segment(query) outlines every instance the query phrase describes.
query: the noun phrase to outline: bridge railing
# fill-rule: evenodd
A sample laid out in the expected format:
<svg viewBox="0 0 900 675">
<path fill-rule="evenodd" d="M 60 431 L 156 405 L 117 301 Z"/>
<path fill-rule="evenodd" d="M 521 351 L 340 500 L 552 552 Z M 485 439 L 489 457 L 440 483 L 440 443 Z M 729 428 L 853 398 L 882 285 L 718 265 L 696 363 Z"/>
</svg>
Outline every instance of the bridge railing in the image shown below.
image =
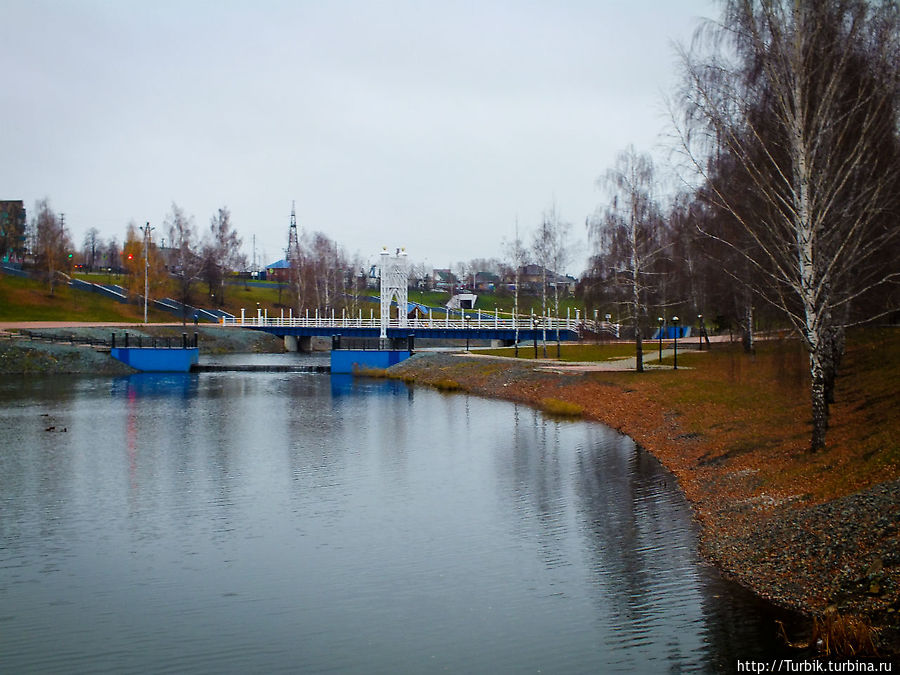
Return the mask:
<svg viewBox="0 0 900 675">
<path fill-rule="evenodd" d="M 457 316 L 434 317 L 430 316 L 410 318 L 404 322 L 399 319 L 391 319 L 388 324 L 388 328 L 395 329 L 412 328 L 435 329 L 446 329 L 513 330 L 517 328 L 526 330 L 546 328 L 549 332 L 557 329 L 581 332 L 586 326 L 581 316 L 558 318 L 549 315 L 530 317 L 502 317 L 497 313 L 490 314 L 473 310 L 468 314 L 464 313 Z M 227 326 L 270 327 L 333 328 L 337 329 L 356 328 L 381 329 L 381 319 L 373 316 L 365 318 L 361 315 L 352 316 L 321 315 L 317 313 L 294 316 L 291 312 L 287 315 L 269 316 L 266 311 L 260 310 L 257 314 L 248 316 L 243 310 L 239 316 L 222 318 L 222 324 Z"/>
</svg>

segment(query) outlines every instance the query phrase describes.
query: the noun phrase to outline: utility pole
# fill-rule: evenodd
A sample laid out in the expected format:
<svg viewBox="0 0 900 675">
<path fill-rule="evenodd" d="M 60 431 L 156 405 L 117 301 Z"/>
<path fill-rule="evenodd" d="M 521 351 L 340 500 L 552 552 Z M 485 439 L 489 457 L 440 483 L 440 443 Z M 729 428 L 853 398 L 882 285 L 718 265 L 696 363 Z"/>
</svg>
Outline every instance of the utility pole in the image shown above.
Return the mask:
<svg viewBox="0 0 900 675">
<path fill-rule="evenodd" d="M 149 259 L 148 254 L 150 233 L 153 229 L 148 221 L 145 226 L 138 228 L 144 233 L 144 247 L 145 269 L 144 309 L 144 323 L 148 323 L 148 304 L 149 282 Z"/>
</svg>

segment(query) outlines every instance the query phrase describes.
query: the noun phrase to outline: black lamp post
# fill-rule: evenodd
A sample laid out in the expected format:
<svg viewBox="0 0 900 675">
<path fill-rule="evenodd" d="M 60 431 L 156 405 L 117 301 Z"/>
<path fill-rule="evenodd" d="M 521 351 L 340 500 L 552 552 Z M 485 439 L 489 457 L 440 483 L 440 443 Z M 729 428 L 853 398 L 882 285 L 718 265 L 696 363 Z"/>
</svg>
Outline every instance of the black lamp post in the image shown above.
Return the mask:
<svg viewBox="0 0 900 675">
<path fill-rule="evenodd" d="M 699 351 L 703 351 L 703 344 L 702 340 L 703 332 L 703 314 L 698 314 L 697 319 L 698 317 L 698 339 Z"/>
<path fill-rule="evenodd" d="M 679 317 L 673 315 L 672 320 L 675 326 L 674 335 L 674 352 L 673 369 L 677 369 L 677 349 L 678 327 Z"/>
<path fill-rule="evenodd" d="M 658 332 L 659 350 L 659 354 L 658 359 L 661 366 L 662 352 L 662 343 L 663 325 L 664 321 L 663 317 L 658 317 L 659 328 Z"/>
<path fill-rule="evenodd" d="M 471 317 L 469 316 L 465 316 L 465 324 L 464 322 L 466 337 L 466 351 L 469 351 L 469 332 Z"/>
</svg>

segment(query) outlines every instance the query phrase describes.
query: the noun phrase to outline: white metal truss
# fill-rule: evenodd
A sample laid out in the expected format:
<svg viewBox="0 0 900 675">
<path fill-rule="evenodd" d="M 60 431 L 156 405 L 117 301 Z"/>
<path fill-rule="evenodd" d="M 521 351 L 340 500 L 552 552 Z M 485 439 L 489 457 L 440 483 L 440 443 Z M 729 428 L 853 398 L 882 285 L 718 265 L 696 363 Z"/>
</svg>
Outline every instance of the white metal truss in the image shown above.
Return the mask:
<svg viewBox="0 0 900 675">
<path fill-rule="evenodd" d="M 380 339 L 387 339 L 387 330 L 390 323 L 390 304 L 396 298 L 398 309 L 398 321 L 400 328 L 408 327 L 408 317 L 407 313 L 408 301 L 408 284 L 409 268 L 407 255 L 404 249 L 397 249 L 396 254 L 392 255 L 384 248 L 381 253 L 380 272 Z"/>
</svg>

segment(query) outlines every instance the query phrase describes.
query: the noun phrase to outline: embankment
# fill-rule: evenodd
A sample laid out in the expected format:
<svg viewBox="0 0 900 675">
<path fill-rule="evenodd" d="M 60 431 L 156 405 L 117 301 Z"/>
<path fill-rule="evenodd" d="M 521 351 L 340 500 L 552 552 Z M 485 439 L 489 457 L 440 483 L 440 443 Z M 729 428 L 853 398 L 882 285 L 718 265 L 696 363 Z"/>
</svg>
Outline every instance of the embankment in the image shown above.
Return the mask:
<svg viewBox="0 0 900 675">
<path fill-rule="evenodd" d="M 779 605 L 799 610 L 820 622 L 836 614 L 856 626 L 858 621 L 876 628 L 874 635 L 880 652 L 897 653 L 900 640 L 897 615 L 900 610 L 900 484 L 896 433 L 867 426 L 891 408 L 891 379 L 865 380 L 865 371 L 841 380 L 838 395 L 845 403 L 833 406 L 831 444 L 825 452 L 812 455 L 806 449 L 808 434 L 802 355 L 794 346 L 782 346 L 750 359 L 737 350 L 684 357 L 685 368 L 649 373 L 555 371 L 512 359 L 491 359 L 439 353 L 421 353 L 387 371 L 387 376 L 446 389 L 521 402 L 543 409 L 566 401 L 568 414 L 581 410 L 583 417 L 604 423 L 630 436 L 655 455 L 676 476 L 699 521 L 702 552 L 731 578 Z M 866 355 L 849 351 L 845 369 L 867 370 Z"/>
<path fill-rule="evenodd" d="M 284 350 L 282 341 L 269 334 L 245 329 L 214 326 L 175 326 L 153 325 L 129 326 L 60 326 L 54 327 L 9 329 L 0 340 L 0 374 L 58 375 L 67 374 L 124 375 L 136 372 L 128 366 L 110 357 L 108 351 L 91 344 L 109 340 L 114 332 L 119 344 L 124 344 L 124 333 L 128 333 L 133 345 L 139 338 L 149 345 L 154 338 L 161 342 L 167 339 L 176 345 L 180 343 L 182 334 L 187 333 L 190 340 L 197 331 L 201 354 L 248 353 L 278 353 Z"/>
</svg>

